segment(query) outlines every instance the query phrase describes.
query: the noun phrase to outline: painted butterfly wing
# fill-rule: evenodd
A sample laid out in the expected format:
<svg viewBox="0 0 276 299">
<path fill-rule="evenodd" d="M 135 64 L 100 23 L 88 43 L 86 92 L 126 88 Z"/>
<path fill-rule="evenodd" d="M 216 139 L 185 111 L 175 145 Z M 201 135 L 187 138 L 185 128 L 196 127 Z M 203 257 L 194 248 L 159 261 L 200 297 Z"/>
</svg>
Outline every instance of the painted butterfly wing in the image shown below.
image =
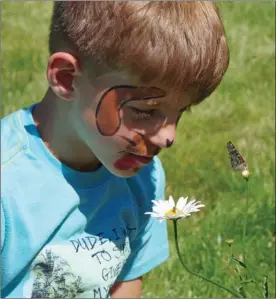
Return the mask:
<svg viewBox="0 0 276 299">
<path fill-rule="evenodd" d="M 230 159 L 232 168 L 234 170 L 246 170 L 247 168 L 247 164 L 246 162 L 235 147 L 230 140 L 228 143 L 227 141 L 227 147 L 229 154 Z"/>
</svg>

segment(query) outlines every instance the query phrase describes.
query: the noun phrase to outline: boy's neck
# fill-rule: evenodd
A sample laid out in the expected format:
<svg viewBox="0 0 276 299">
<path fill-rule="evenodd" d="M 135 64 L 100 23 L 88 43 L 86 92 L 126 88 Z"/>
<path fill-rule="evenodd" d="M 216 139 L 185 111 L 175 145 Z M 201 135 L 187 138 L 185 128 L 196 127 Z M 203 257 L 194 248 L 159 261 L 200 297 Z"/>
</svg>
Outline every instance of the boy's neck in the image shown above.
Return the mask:
<svg viewBox="0 0 276 299">
<path fill-rule="evenodd" d="M 93 171 L 99 168 L 101 164 L 87 145 L 76 133 L 73 120 L 70 117 L 70 104 L 65 102 L 57 97 L 50 88 L 49 88 L 41 102 L 37 104 L 33 112 L 33 117 L 37 128 L 44 143 L 50 152 L 59 160 L 66 165 L 76 170 L 85 172 L 89 171 Z"/>
</svg>

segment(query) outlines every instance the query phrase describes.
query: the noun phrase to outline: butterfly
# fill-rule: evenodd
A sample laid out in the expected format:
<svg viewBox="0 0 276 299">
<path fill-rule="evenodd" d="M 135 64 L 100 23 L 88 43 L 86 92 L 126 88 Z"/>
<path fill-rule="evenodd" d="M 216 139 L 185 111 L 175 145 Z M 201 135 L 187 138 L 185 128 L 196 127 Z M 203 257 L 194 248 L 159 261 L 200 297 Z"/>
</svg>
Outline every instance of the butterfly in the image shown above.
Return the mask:
<svg viewBox="0 0 276 299">
<path fill-rule="evenodd" d="M 227 147 L 229 154 L 230 159 L 232 168 L 234 170 L 243 170 L 241 171 L 247 170 L 248 166 L 246 162 L 239 152 L 235 147 L 231 141 L 230 141 L 228 142 L 227 143 Z"/>
</svg>

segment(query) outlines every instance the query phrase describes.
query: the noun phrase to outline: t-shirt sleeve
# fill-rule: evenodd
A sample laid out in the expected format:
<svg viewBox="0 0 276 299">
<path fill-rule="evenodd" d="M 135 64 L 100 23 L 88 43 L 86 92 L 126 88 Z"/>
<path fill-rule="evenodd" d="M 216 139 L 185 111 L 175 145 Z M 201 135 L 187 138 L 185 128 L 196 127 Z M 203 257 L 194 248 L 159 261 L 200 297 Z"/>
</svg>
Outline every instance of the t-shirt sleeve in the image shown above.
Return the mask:
<svg viewBox="0 0 276 299">
<path fill-rule="evenodd" d="M 130 242 L 131 253 L 119 276 L 118 275 L 117 281 L 125 281 L 137 278 L 145 274 L 166 260 L 169 255 L 169 251 L 167 231 L 167 225 L 166 221 L 160 222 L 156 219 L 144 214 L 144 213 L 152 210 L 152 203 L 150 200 L 144 207 L 139 216 L 141 225 L 140 226 L 136 238 Z M 154 174 L 156 177 L 156 187 L 154 199 L 164 199 L 165 185 L 165 174 L 161 163 L 159 159 L 155 159 L 155 170 Z"/>
</svg>

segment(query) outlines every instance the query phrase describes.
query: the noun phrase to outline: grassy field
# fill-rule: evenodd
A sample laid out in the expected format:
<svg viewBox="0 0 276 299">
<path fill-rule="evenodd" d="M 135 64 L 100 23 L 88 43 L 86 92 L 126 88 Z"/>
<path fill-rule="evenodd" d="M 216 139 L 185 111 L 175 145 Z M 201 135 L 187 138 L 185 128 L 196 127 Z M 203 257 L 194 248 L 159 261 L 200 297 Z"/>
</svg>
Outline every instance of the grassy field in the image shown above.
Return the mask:
<svg viewBox="0 0 276 299">
<path fill-rule="evenodd" d="M 242 227 L 246 196 L 246 185 L 239 173 L 232 173 L 225 144 L 229 139 L 234 143 L 247 160 L 252 175 L 249 181 L 250 187 L 250 197 L 248 215 L 248 232 L 246 238 L 246 252 L 250 268 L 261 288 L 265 275 L 268 275 L 269 297 L 275 297 L 275 202 L 274 198 L 275 172 L 275 4 L 271 2 L 227 2 L 219 4 L 226 29 L 231 51 L 231 64 L 223 82 L 212 96 L 184 116 L 180 122 L 176 144 L 168 151 L 161 154 L 167 177 L 166 193 L 176 198 L 187 195 L 203 201 L 206 206 L 203 211 L 179 223 L 179 242 L 183 257 L 191 269 L 234 288 L 239 279 L 235 271 L 235 265 L 228 263 L 231 252 L 224 239 L 235 239 L 231 250 L 238 259 L 241 255 Z M 2 93 L 2 116 L 19 108 L 40 100 L 43 96 L 47 85 L 45 75 L 48 51 L 47 46 L 48 27 L 52 4 L 48 2 L 2 2 L 2 51 L 1 55 Z M 188 274 L 181 266 L 176 254 L 173 239 L 172 223 L 168 223 L 171 244 L 170 259 L 145 277 L 143 297 L 150 298 L 221 298 L 227 298 L 231 295 Z M 261 298 L 254 284 L 248 284 L 247 297 Z"/>
</svg>

